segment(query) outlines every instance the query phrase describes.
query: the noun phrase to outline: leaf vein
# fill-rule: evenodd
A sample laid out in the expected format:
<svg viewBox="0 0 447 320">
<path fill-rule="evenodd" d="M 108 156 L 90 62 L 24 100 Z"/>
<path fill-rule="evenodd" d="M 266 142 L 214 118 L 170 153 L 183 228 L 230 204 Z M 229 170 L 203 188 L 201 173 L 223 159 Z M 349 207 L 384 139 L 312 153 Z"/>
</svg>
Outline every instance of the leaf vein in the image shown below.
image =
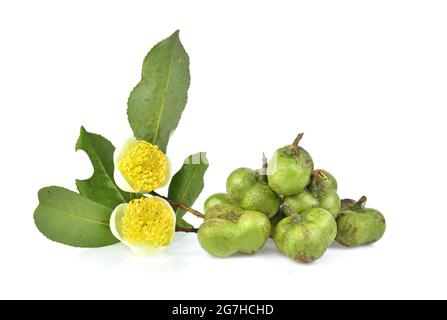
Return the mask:
<svg viewBox="0 0 447 320">
<path fill-rule="evenodd" d="M 172 68 L 172 54 L 171 54 L 169 62 L 169 66 L 167 78 L 166 83 L 166 85 L 164 89 L 164 93 L 162 97 L 162 104 L 161 108 L 156 125 L 154 133 L 154 137 L 152 142 L 157 145 L 156 141 L 158 134 L 160 126 L 162 116 L 165 108 L 166 102 L 166 98 L 168 90 L 170 83 Z"/>
<path fill-rule="evenodd" d="M 63 215 L 67 216 L 89 223 L 107 226 L 108 227 L 110 227 L 110 225 L 111 224 L 100 221 L 93 220 L 81 217 L 74 214 L 67 213 L 64 211 L 55 207 L 48 205 L 43 205 L 50 208 L 55 211 L 59 212 Z"/>
</svg>

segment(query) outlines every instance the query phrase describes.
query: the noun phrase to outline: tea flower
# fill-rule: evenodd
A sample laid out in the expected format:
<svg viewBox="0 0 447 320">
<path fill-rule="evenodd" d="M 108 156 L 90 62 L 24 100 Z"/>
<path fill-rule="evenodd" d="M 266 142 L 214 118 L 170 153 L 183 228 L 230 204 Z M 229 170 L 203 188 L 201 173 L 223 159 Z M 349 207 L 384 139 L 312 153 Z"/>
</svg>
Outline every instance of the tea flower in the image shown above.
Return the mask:
<svg viewBox="0 0 447 320">
<path fill-rule="evenodd" d="M 163 249 L 173 242 L 175 231 L 176 217 L 174 211 L 167 201 L 159 197 L 152 197 L 148 198 L 142 198 L 133 200 L 129 203 L 119 205 L 114 211 L 111 216 L 110 223 L 110 229 L 115 237 L 130 248 L 136 255 L 146 256 Z"/>
<path fill-rule="evenodd" d="M 170 164 L 166 155 L 155 145 L 143 140 L 138 140 L 132 137 L 128 139 L 120 151 L 116 153 L 115 164 L 115 180 L 118 186 L 124 191 L 136 193 L 149 193 L 154 190 L 166 185 L 169 179 L 170 173 Z"/>
</svg>

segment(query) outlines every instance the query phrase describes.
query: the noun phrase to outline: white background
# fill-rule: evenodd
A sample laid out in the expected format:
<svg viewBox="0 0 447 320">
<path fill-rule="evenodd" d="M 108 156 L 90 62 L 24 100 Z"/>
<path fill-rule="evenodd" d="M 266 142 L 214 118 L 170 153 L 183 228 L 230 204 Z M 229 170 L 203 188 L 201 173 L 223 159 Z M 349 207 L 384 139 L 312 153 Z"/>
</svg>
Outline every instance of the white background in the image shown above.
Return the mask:
<svg viewBox="0 0 447 320">
<path fill-rule="evenodd" d="M 156 1 L 16 1 L 0 2 L 0 135 L 1 143 L 0 298 L 178 298 L 182 299 L 227 298 L 301 299 L 314 298 L 446 298 L 446 193 L 447 21 L 447 3 L 443 1 Z M 142 60 L 149 49 L 177 29 L 181 30 L 181 39 L 190 56 L 192 80 L 188 104 L 180 125 L 171 140 L 168 152 L 177 169 L 187 154 L 206 150 L 210 163 L 204 192 L 195 205 L 200 210 L 207 195 L 224 190 L 226 177 L 234 169 L 241 166 L 258 167 L 263 150 L 270 156 L 277 147 L 290 143 L 298 131 L 306 132 L 302 144 L 313 156 L 317 167 L 329 170 L 338 178 L 341 197 L 369 196 L 369 205 L 380 209 L 387 218 L 388 227 L 385 237 L 375 245 L 355 250 L 332 246 L 323 258 L 310 265 L 298 264 L 279 254 L 270 242 L 258 255 L 217 259 L 201 250 L 194 235 L 179 235 L 174 245 L 157 258 L 137 258 L 120 245 L 96 250 L 75 249 L 48 241 L 34 227 L 32 216 L 37 203 L 37 189 L 49 185 L 59 185 L 74 189 L 75 178 L 88 178 L 92 173 L 86 154 L 73 152 L 80 125 L 107 137 L 117 145 L 131 134 L 126 118 L 126 103 L 129 92 L 139 80 Z M 196 224 L 201 221 L 187 218 Z"/>
</svg>

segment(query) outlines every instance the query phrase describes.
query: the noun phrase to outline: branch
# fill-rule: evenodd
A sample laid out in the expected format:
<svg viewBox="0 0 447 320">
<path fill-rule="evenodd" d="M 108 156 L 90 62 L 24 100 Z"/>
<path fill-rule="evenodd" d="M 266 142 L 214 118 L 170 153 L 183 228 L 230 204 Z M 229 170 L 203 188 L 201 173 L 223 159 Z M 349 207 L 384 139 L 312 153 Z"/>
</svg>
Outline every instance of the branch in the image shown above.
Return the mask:
<svg viewBox="0 0 447 320">
<path fill-rule="evenodd" d="M 149 193 L 153 196 L 159 197 L 165 200 L 173 206 L 187 211 L 198 217 L 203 219 L 205 216 L 205 215 L 198 211 L 191 208 L 180 202 L 173 200 L 161 195 L 154 191 L 153 191 Z"/>
<path fill-rule="evenodd" d="M 182 227 L 176 227 L 176 232 L 180 232 L 193 233 L 197 233 L 198 231 L 198 229 L 193 227 L 192 228 Z"/>
</svg>

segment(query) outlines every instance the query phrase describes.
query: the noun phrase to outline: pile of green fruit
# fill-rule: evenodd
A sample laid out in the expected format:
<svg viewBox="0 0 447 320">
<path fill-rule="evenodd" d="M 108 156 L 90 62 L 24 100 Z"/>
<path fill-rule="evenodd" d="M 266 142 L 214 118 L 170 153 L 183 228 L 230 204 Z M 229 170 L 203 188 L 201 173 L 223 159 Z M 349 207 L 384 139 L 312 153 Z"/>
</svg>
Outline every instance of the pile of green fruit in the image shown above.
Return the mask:
<svg viewBox="0 0 447 320">
<path fill-rule="evenodd" d="M 366 196 L 357 201 L 346 199 L 341 201 L 337 193 L 337 182 L 333 175 L 324 170 L 314 170 L 313 160 L 309 153 L 299 145 L 304 134 L 300 134 L 292 144 L 277 150 L 269 163 L 265 158 L 262 169 L 238 168 L 229 175 L 226 185 L 226 193 L 218 193 L 210 196 L 204 204 L 205 220 L 198 230 L 198 240 L 203 249 L 210 254 L 219 257 L 226 257 L 236 254 L 254 254 L 264 247 L 269 237 L 272 237 L 276 246 L 279 251 L 294 260 L 306 263 L 319 259 L 334 240 L 345 246 L 352 247 L 374 243 L 383 236 L 386 226 L 384 217 L 378 210 L 365 208 Z"/>
</svg>

